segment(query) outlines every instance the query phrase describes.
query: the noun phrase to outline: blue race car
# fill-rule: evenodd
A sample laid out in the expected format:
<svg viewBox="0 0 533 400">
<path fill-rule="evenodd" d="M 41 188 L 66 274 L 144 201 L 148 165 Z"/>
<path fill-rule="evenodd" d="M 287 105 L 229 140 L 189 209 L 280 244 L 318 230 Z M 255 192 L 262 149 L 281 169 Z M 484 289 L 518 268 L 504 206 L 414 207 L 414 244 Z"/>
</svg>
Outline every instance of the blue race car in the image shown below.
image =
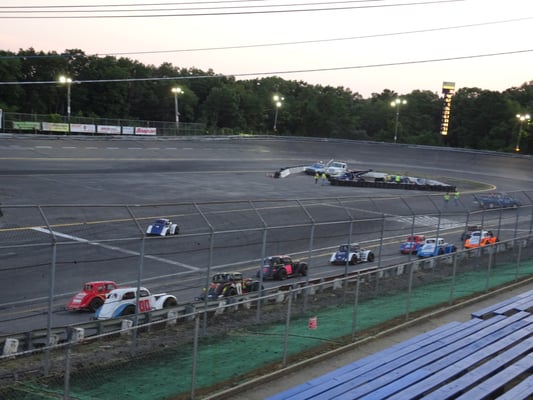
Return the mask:
<svg viewBox="0 0 533 400">
<path fill-rule="evenodd" d="M 177 224 L 173 223 L 168 219 L 164 218 L 160 218 L 162 219 L 158 219 L 148 226 L 146 233 L 149 236 L 160 236 L 175 235 L 179 234 L 179 228 Z"/>
<path fill-rule="evenodd" d="M 424 258 L 453 253 L 458 249 L 453 244 L 445 243 L 444 238 L 428 238 L 421 247 L 418 248 L 417 255 L 420 258 Z"/>
<path fill-rule="evenodd" d="M 315 175 L 316 173 L 321 174 L 325 171 L 326 165 L 326 164 L 321 161 L 317 162 L 316 162 L 311 165 L 304 168 L 304 172 L 308 175 Z"/>
</svg>

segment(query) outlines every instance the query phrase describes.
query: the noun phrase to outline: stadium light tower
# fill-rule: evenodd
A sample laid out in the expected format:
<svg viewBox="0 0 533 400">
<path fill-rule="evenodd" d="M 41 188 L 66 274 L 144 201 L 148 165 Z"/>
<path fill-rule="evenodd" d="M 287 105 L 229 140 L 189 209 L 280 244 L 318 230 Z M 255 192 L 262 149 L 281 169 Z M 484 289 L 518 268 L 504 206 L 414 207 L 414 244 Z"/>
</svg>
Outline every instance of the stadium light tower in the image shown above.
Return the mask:
<svg viewBox="0 0 533 400">
<path fill-rule="evenodd" d="M 396 108 L 395 130 L 394 137 L 394 143 L 398 142 L 397 141 L 398 131 L 399 118 L 400 110 L 400 105 L 404 105 L 408 102 L 407 101 L 403 99 L 397 98 L 397 99 L 391 102 L 391 106 Z"/>
<path fill-rule="evenodd" d="M 520 121 L 520 125 L 518 134 L 517 143 L 515 149 L 516 153 L 520 151 L 520 140 L 522 132 L 522 129 L 524 121 L 529 121 L 531 117 L 530 116 L 529 114 L 517 114 L 516 116 L 519 120 Z"/>
<path fill-rule="evenodd" d="M 273 129 L 275 132 L 277 129 L 277 123 L 278 115 L 278 111 L 281 107 L 283 103 L 284 97 L 278 95 L 274 95 L 273 98 L 273 99 L 275 106 L 275 115 Z"/>
<path fill-rule="evenodd" d="M 171 90 L 174 95 L 175 111 L 175 115 L 176 127 L 179 131 L 179 115 L 178 100 L 178 96 L 179 94 L 183 94 L 185 92 L 179 87 L 175 87 L 171 89 Z"/>
<path fill-rule="evenodd" d="M 67 88 L 67 121 L 69 126 L 68 129 L 70 133 L 70 129 L 71 109 L 71 89 L 72 79 L 68 77 L 64 76 L 60 76 L 58 81 L 62 84 L 66 84 Z"/>
</svg>

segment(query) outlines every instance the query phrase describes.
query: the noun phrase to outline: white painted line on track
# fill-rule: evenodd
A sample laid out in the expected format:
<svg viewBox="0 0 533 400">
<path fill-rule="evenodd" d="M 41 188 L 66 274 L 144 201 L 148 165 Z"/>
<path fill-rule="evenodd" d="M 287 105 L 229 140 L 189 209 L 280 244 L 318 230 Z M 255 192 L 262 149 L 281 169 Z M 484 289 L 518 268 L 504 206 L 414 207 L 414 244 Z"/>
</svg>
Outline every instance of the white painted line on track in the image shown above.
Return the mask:
<svg viewBox="0 0 533 400">
<path fill-rule="evenodd" d="M 108 245 L 96 242 L 70 235 L 62 233 L 55 231 L 51 231 L 45 228 L 32 228 L 32 230 L 40 232 L 47 234 L 53 234 L 56 236 L 68 239 L 82 243 L 86 243 L 92 245 L 101 247 L 110 250 L 120 252 L 125 254 L 139 256 L 141 253 L 134 251 L 125 249 L 115 246 Z M 193 271 L 198 271 L 200 268 L 170 260 L 159 257 L 149 255 L 145 255 L 145 258 L 164 263 L 181 267 Z"/>
</svg>

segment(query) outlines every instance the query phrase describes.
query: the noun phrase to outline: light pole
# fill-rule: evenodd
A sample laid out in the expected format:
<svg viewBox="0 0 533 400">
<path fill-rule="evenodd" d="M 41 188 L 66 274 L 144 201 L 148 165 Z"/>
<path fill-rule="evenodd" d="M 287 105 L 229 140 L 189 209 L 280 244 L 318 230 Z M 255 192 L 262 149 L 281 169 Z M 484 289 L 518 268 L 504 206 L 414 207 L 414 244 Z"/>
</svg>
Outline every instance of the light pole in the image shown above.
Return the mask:
<svg viewBox="0 0 533 400">
<path fill-rule="evenodd" d="M 285 98 L 278 95 L 274 95 L 273 98 L 273 99 L 275 106 L 275 115 L 273 129 L 275 131 L 277 130 L 277 126 L 278 112 L 279 109 L 282 105 L 283 99 Z"/>
<path fill-rule="evenodd" d="M 184 92 L 181 88 L 177 87 L 175 87 L 171 89 L 174 94 L 175 111 L 175 115 L 176 127 L 179 131 L 179 115 L 178 100 L 178 96 L 179 94 L 183 94 Z"/>
<path fill-rule="evenodd" d="M 398 142 L 397 141 L 398 129 L 399 117 L 400 109 L 400 105 L 404 105 L 408 102 L 406 100 L 397 98 L 397 99 L 391 102 L 391 106 L 396 108 L 395 130 L 394 137 L 394 143 Z"/>
<path fill-rule="evenodd" d="M 516 115 L 520 122 L 520 125 L 518 134 L 517 143 L 515 149 L 516 153 L 520 151 L 520 140 L 521 136 L 522 128 L 524 121 L 529 121 L 531 117 L 530 116 L 529 114 L 523 114 L 525 115 L 519 114 Z"/>
<path fill-rule="evenodd" d="M 68 77 L 64 76 L 60 76 L 58 81 L 62 84 L 66 84 L 67 86 L 67 115 L 68 129 L 70 133 L 70 128 L 71 108 L 71 89 L 72 79 Z"/>
</svg>

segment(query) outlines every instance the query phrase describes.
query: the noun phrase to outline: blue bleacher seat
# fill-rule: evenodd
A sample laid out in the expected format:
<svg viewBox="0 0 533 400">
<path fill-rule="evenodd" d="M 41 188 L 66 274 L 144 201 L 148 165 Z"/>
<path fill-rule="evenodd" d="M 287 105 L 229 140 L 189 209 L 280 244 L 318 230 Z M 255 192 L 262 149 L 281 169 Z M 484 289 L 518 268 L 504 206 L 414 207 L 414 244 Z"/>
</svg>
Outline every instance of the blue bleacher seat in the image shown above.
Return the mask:
<svg viewBox="0 0 533 400">
<path fill-rule="evenodd" d="M 472 319 L 462 323 L 454 322 L 400 343 L 271 397 L 266 400 L 303 400 L 320 399 L 351 400 L 355 399 L 376 400 L 385 398 L 399 400 L 415 398 L 436 399 L 455 398 L 463 393 L 462 399 L 492 398 L 508 388 L 509 396 L 501 395 L 501 400 L 533 398 L 533 377 L 527 374 L 533 367 L 533 316 L 530 312 L 533 308 L 533 290 L 472 313 Z"/>
</svg>

